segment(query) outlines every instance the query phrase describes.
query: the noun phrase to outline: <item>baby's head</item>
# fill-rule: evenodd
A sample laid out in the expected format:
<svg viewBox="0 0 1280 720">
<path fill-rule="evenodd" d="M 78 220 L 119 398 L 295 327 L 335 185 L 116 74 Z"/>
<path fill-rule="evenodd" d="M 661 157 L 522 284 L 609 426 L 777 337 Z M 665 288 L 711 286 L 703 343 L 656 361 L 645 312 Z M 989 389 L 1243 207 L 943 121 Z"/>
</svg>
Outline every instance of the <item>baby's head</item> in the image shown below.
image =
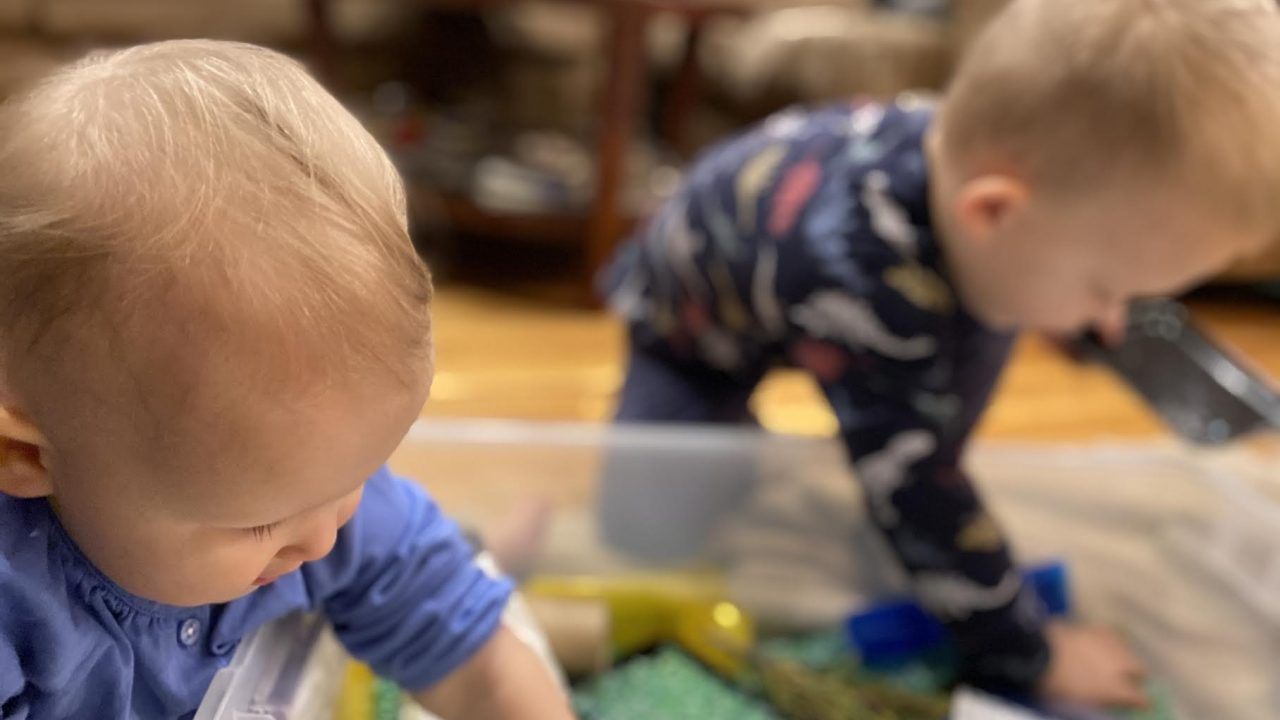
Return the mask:
<svg viewBox="0 0 1280 720">
<path fill-rule="evenodd" d="M 217 42 L 180 40 L 94 56 L 59 73 L 4 108 L 0 123 L 0 407 L 0 429 L 9 449 L 0 460 L 0 492 L 23 497 L 49 496 L 62 524 L 92 562 L 127 590 L 152 600 L 184 606 L 230 600 L 329 551 L 337 530 L 354 512 L 363 482 L 388 457 L 420 410 L 431 379 L 430 279 L 407 238 L 402 184 L 387 157 L 356 120 L 290 59 L 258 47 Z"/>
<path fill-rule="evenodd" d="M 1271 0 L 1016 0 L 986 29 L 958 68 L 930 142 L 935 210 L 947 242 L 948 261 L 968 307 L 992 325 L 1069 332 L 1113 317 L 1130 298 L 1176 292 L 1263 248 L 1280 233 L 1280 18 Z"/>
</svg>

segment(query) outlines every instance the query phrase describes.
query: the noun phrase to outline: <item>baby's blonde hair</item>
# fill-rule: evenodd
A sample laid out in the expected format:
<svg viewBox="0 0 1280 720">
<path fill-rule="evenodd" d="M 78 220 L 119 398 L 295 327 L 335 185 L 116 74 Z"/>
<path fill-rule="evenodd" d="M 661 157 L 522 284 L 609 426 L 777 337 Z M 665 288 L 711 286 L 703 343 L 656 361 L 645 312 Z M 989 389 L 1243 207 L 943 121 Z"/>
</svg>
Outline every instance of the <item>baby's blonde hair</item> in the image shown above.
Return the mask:
<svg viewBox="0 0 1280 720">
<path fill-rule="evenodd" d="M 962 60 L 940 115 L 943 156 L 970 172 L 986 171 L 983 164 L 1011 166 L 1042 186 L 1075 191 L 1164 182 L 1182 186 L 1242 222 L 1261 220 L 1275 226 L 1280 205 L 1280 17 L 1270 0 L 1015 0 L 989 24 Z"/>
<path fill-rule="evenodd" d="M 407 235 L 403 186 L 388 157 L 362 126 L 297 63 L 273 51 L 245 44 L 209 41 L 171 41 L 93 55 L 60 71 L 6 106 L 0 116 L 0 344 L 6 376 L 31 371 L 87 372 L 87 354 L 122 360 L 148 355 L 160 332 L 173 336 L 167 341 L 222 353 L 233 340 L 262 362 L 255 370 L 287 379 L 382 366 L 408 378 L 411 365 L 429 360 L 431 282 Z M 152 365 L 164 363 L 163 353 L 152 353 Z M 164 370 L 134 367 L 134 374 Z"/>
</svg>

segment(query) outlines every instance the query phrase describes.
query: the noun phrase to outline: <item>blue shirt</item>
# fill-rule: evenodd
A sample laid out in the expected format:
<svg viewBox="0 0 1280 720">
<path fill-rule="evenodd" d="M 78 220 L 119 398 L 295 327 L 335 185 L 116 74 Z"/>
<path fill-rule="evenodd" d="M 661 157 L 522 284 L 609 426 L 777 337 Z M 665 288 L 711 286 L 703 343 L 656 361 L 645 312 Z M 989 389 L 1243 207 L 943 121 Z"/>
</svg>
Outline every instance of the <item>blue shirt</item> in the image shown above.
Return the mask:
<svg viewBox="0 0 1280 720">
<path fill-rule="evenodd" d="M 473 563 L 472 551 L 455 526 L 417 485 L 391 475 L 384 467 L 368 481 L 357 513 L 340 531 L 331 554 L 230 603 L 189 608 L 162 605 L 127 593 L 97 570 L 67 536 L 46 500 L 22 500 L 0 494 L 0 717 L 13 720 L 184 718 L 193 716 L 216 671 L 228 664 L 241 638 L 266 623 L 298 610 L 325 612 L 348 651 L 406 689 L 426 689 L 464 663 L 497 629 L 511 589 L 507 581 L 491 579 Z"/>
<path fill-rule="evenodd" d="M 923 144 L 935 113 L 924 100 L 906 97 L 894 104 L 848 103 L 823 109 L 785 111 L 710 150 L 690 171 L 685 184 L 619 255 L 606 279 L 611 306 L 628 321 L 633 350 L 704 380 L 688 384 L 688 392 L 716 394 L 708 375 L 750 391 L 770 367 L 786 364 L 809 372 L 829 400 L 873 518 L 910 574 L 920 600 L 951 626 L 963 656 L 965 680 L 997 690 L 1024 690 L 1035 683 L 1048 662 L 1048 649 L 1041 632 L 1044 610 L 1021 582 L 1002 534 L 961 467 L 963 451 L 1007 357 L 1012 337 L 984 326 L 962 307 L 929 207 L 929 170 Z M 670 420 L 632 414 L 628 420 Z M 690 406 L 709 398 L 690 397 Z"/>
</svg>

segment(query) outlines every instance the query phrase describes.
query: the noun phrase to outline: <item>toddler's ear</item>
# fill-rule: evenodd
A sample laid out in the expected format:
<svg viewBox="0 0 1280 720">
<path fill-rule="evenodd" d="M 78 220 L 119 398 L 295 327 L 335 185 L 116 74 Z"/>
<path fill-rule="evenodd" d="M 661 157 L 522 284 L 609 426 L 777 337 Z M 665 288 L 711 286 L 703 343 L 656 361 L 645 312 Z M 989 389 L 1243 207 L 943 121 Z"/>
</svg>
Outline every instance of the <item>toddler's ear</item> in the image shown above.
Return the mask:
<svg viewBox="0 0 1280 720">
<path fill-rule="evenodd" d="M 965 182 L 956 194 L 954 209 L 956 220 L 964 236 L 972 242 L 984 244 L 992 238 L 995 229 L 1028 200 L 1028 189 L 1025 183 L 1012 175 L 989 174 L 975 177 Z"/>
<path fill-rule="evenodd" d="M 41 460 L 41 449 L 47 445 L 46 440 L 32 422 L 16 409 L 0 407 L 0 492 L 11 496 L 25 498 L 45 497 L 53 494 L 52 487 L 47 470 Z"/>
</svg>

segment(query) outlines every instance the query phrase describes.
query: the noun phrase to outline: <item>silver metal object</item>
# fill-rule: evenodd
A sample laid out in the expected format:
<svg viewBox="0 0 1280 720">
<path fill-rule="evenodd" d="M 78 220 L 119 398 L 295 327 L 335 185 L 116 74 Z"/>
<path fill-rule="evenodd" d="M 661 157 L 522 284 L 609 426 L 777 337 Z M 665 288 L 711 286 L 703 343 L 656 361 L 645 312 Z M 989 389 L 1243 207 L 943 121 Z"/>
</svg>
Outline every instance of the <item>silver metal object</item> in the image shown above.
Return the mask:
<svg viewBox="0 0 1280 720">
<path fill-rule="evenodd" d="M 1085 354 L 1110 366 L 1184 439 L 1198 444 L 1217 445 L 1257 431 L 1280 429 L 1280 397 L 1266 378 L 1209 338 L 1196 327 L 1185 307 L 1175 301 L 1149 300 L 1137 302 L 1132 306 L 1125 340 L 1118 346 L 1106 347 L 1093 334 L 1082 338 L 1079 345 Z"/>
</svg>

